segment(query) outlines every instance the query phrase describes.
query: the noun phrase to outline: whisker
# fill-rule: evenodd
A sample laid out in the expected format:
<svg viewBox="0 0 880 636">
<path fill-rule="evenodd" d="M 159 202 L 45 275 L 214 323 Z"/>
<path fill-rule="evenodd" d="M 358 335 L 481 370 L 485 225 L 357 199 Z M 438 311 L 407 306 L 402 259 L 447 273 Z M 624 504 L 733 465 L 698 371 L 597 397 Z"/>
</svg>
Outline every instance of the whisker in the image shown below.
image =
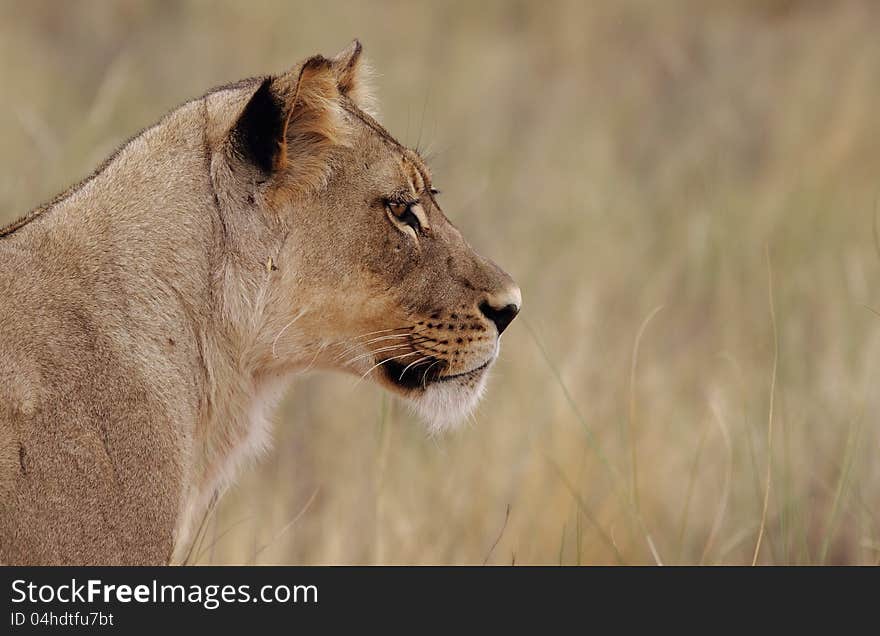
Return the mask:
<svg viewBox="0 0 880 636">
<path fill-rule="evenodd" d="M 371 339 L 362 343 L 358 343 L 358 346 L 365 346 L 372 343 L 385 340 L 393 339 L 406 338 L 412 335 L 408 333 L 406 334 L 400 334 L 381 336 Z"/>
<path fill-rule="evenodd" d="M 375 350 L 371 350 L 354 357 L 342 364 L 342 366 L 346 366 L 351 363 L 365 357 L 385 351 L 388 351 L 414 345 L 422 344 L 426 340 L 413 340 L 415 341 L 400 343 L 380 348 Z M 352 350 L 348 350 L 337 356 L 336 361 L 340 360 L 343 356 L 352 352 Z"/>
<path fill-rule="evenodd" d="M 362 343 L 356 343 L 346 349 L 338 355 L 337 359 L 341 358 L 362 346 L 366 347 L 367 345 L 384 340 L 392 339 L 405 338 L 409 337 L 411 334 L 400 334 L 398 335 L 393 335 L 377 337 Z"/>
<path fill-rule="evenodd" d="M 427 377 L 428 373 L 432 367 L 440 363 L 442 361 L 438 360 L 435 362 L 426 369 L 423 375 L 423 379 L 422 382 L 423 388 L 426 388 Z"/>
<path fill-rule="evenodd" d="M 329 343 L 322 343 L 317 349 L 313 357 L 309 363 L 305 368 L 298 372 L 298 374 L 304 374 L 311 370 L 314 367 L 315 363 L 320 355 L 327 347 Z"/>
<path fill-rule="evenodd" d="M 276 348 L 277 343 L 279 339 L 287 329 L 303 316 L 306 312 L 306 309 L 303 309 L 289 322 L 282 328 L 273 340 L 272 347 L 272 355 L 273 359 L 277 359 Z"/>
<path fill-rule="evenodd" d="M 401 380 L 408 369 L 413 366 L 420 363 L 420 362 L 424 362 L 432 359 L 431 356 L 423 356 L 423 357 L 410 364 L 404 368 L 399 377 L 399 380 Z"/>
<path fill-rule="evenodd" d="M 386 363 L 397 359 L 406 357 L 412 355 L 416 355 L 418 352 L 409 352 L 409 353 L 387 358 L 374 365 L 369 369 L 361 376 L 356 384 L 356 386 L 371 372 L 378 367 Z"/>
<path fill-rule="evenodd" d="M 366 333 L 354 337 L 352 340 L 355 340 L 372 335 L 389 332 L 390 331 L 396 331 L 400 330 L 407 329 L 407 327 L 396 327 L 394 328 L 384 329 Z"/>
<path fill-rule="evenodd" d="M 372 356 L 378 353 L 403 349 L 409 346 L 408 342 L 381 348 L 361 354 L 350 359 L 343 363 L 342 366 L 347 366 L 361 359 Z"/>
</svg>

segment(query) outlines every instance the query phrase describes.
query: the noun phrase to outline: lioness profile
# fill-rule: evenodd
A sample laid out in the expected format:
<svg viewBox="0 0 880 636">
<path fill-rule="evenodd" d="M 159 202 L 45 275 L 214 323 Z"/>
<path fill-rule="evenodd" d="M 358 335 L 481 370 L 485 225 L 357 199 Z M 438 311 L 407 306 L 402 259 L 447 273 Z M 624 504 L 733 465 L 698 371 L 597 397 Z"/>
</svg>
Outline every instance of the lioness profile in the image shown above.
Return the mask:
<svg viewBox="0 0 880 636">
<path fill-rule="evenodd" d="M 476 405 L 497 352 L 499 336 L 520 310 L 520 292 L 508 274 L 474 252 L 441 211 L 428 169 L 417 153 L 402 146 L 372 117 L 359 42 L 332 59 L 315 56 L 282 75 L 249 79 L 214 90 L 179 107 L 127 143 L 84 181 L 0 231 L 0 562 L 8 564 L 157 564 L 178 562 L 211 498 L 229 483 L 241 462 L 266 443 L 268 414 L 293 374 L 309 368 L 333 368 L 369 378 L 410 401 L 435 431 L 452 425 Z"/>
</svg>

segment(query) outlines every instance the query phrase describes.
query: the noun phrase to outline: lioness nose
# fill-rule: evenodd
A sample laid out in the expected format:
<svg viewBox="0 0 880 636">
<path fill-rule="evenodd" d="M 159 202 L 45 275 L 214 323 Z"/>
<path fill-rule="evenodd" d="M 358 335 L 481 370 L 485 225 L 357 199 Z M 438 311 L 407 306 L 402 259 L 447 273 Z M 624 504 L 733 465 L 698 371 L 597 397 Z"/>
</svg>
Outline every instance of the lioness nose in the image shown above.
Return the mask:
<svg viewBox="0 0 880 636">
<path fill-rule="evenodd" d="M 516 286 L 501 293 L 494 294 L 489 296 L 480 303 L 479 308 L 482 313 L 491 321 L 495 324 L 499 336 L 513 320 L 519 312 L 521 304 L 521 295 L 520 291 Z"/>
</svg>

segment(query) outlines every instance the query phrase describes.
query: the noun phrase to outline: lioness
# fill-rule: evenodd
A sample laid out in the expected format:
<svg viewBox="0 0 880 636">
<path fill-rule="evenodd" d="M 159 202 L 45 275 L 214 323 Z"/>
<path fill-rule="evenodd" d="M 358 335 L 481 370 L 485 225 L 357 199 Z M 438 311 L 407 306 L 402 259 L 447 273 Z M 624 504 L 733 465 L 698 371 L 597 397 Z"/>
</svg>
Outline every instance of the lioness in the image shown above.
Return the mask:
<svg viewBox="0 0 880 636">
<path fill-rule="evenodd" d="M 475 253 L 441 211 L 428 169 L 417 153 L 402 146 L 372 117 L 359 42 L 332 59 L 315 56 L 282 75 L 249 79 L 214 90 L 178 108 L 127 143 L 89 178 L 0 231 L 0 562 L 10 564 L 160 564 L 178 561 L 210 499 L 230 482 L 242 461 L 266 444 L 268 415 L 293 373 L 315 367 L 332 368 L 368 377 L 412 402 L 435 431 L 451 425 L 472 409 L 483 391 L 487 370 L 497 357 L 499 337 L 520 309 L 520 292 L 510 277 L 493 263 Z"/>
</svg>

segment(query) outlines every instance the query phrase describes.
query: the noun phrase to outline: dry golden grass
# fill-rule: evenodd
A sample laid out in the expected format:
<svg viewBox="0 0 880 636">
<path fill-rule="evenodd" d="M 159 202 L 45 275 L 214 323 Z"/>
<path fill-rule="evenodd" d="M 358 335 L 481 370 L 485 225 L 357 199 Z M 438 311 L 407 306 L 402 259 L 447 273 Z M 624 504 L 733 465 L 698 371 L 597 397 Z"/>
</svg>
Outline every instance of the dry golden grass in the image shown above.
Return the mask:
<svg viewBox="0 0 880 636">
<path fill-rule="evenodd" d="M 874 226 L 880 181 L 880 10 L 876 2 L 608 1 L 604 2 L 359 2 L 341 3 L 3 2 L 0 8 L 0 222 L 16 216 L 89 172 L 119 142 L 188 97 L 224 81 L 283 68 L 314 52 L 334 53 L 357 35 L 376 68 L 384 121 L 406 144 L 428 146 L 445 209 L 474 245 L 506 266 L 523 287 L 524 312 L 509 330 L 489 392 L 471 427 L 431 440 L 402 407 L 375 388 L 337 375 L 317 374 L 297 381 L 277 422 L 275 450 L 224 497 L 207 527 L 198 563 L 751 563 L 764 520 L 758 563 L 877 563 L 880 558 L 880 478 L 877 376 L 880 368 L 880 260 Z"/>
</svg>

